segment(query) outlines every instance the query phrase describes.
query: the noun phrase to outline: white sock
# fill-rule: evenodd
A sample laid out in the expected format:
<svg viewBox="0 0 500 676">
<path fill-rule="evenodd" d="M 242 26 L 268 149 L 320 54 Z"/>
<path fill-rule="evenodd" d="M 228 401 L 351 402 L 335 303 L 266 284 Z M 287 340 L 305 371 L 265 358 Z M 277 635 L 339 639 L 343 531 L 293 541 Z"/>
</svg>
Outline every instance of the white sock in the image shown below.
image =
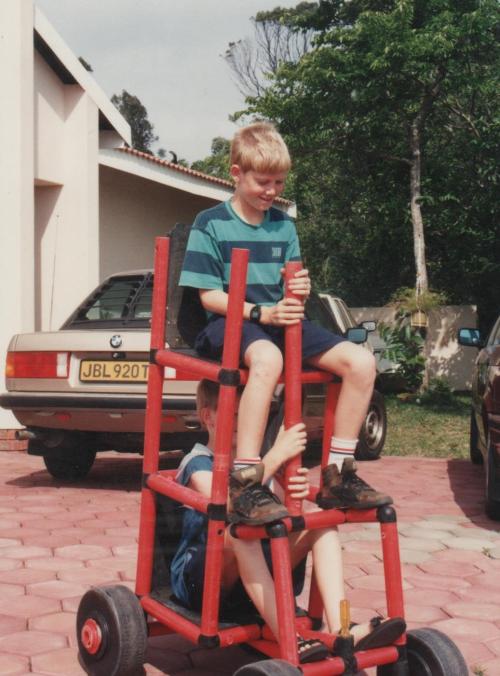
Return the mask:
<svg viewBox="0 0 500 676">
<path fill-rule="evenodd" d="M 331 440 L 328 463 L 337 465 L 338 469 L 341 470 L 345 458 L 353 458 L 358 441 L 358 439 L 342 439 L 332 436 Z"/>
<path fill-rule="evenodd" d="M 261 457 L 255 458 L 235 458 L 233 462 L 233 470 L 237 471 L 246 467 L 252 466 L 253 465 L 257 465 L 261 463 Z"/>
</svg>

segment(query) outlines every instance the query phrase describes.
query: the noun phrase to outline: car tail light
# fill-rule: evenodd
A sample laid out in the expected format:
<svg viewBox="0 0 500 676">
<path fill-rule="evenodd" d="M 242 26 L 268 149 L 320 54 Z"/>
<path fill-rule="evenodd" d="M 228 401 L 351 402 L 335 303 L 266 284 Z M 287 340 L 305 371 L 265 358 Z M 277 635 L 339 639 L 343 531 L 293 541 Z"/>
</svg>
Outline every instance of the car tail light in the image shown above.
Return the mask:
<svg viewBox="0 0 500 676">
<path fill-rule="evenodd" d="M 69 353 L 65 352 L 45 351 L 43 352 L 8 352 L 6 364 L 6 378 L 67 378 L 69 366 Z"/>
</svg>

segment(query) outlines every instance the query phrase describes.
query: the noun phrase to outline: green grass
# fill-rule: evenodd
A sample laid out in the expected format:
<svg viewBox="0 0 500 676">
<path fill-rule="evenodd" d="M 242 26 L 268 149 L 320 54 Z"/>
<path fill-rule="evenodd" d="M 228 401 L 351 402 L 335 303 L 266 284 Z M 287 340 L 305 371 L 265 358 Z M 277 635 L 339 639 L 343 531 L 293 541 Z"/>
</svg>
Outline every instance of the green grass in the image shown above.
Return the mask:
<svg viewBox="0 0 500 676">
<path fill-rule="evenodd" d="M 388 429 L 383 455 L 438 457 L 438 458 L 469 458 L 469 431 L 470 397 L 465 395 L 453 395 L 447 404 L 430 403 L 419 403 L 418 397 L 403 401 L 394 395 L 385 395 L 388 418 Z"/>
</svg>

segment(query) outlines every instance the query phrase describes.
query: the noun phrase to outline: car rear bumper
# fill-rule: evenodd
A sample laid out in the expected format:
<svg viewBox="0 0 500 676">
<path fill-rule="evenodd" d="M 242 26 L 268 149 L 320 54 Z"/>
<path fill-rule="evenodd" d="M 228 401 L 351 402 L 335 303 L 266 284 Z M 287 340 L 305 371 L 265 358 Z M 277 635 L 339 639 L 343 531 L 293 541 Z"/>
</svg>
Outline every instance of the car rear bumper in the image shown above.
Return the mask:
<svg viewBox="0 0 500 676">
<path fill-rule="evenodd" d="M 18 409 L 34 409 L 38 410 L 57 409 L 68 410 L 75 409 L 140 410 L 146 410 L 146 395 L 114 395 L 110 394 L 102 395 L 88 394 L 90 395 L 74 394 L 56 395 L 49 393 L 45 394 L 15 393 L 10 392 L 0 395 L 0 407 L 14 411 Z M 194 411 L 196 407 L 195 397 L 180 398 L 164 396 L 162 400 L 162 409 L 176 411 Z"/>
<path fill-rule="evenodd" d="M 66 394 L 18 392 L 8 392 L 0 396 L 0 406 L 12 411 L 20 424 L 28 428 L 44 428 L 73 431 L 123 433 L 144 433 L 146 403 L 147 399 L 145 394 L 130 395 L 98 394 Z M 162 413 L 161 428 L 164 433 L 181 432 L 199 428 L 199 422 L 196 415 L 196 401 L 194 396 L 178 397 L 164 396 L 162 400 Z"/>
</svg>

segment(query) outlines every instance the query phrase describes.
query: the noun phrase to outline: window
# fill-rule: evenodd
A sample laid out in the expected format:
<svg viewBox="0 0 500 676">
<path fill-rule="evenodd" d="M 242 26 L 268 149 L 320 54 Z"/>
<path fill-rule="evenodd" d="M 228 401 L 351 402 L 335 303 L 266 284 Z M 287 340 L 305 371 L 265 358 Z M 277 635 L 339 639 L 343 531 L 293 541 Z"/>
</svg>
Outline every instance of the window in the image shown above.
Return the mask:
<svg viewBox="0 0 500 676">
<path fill-rule="evenodd" d="M 87 328 L 110 328 L 127 326 L 141 328 L 149 328 L 151 313 L 152 291 L 152 273 L 147 273 L 143 275 L 134 275 L 110 278 L 82 303 L 62 327 L 62 329 Z"/>
</svg>

